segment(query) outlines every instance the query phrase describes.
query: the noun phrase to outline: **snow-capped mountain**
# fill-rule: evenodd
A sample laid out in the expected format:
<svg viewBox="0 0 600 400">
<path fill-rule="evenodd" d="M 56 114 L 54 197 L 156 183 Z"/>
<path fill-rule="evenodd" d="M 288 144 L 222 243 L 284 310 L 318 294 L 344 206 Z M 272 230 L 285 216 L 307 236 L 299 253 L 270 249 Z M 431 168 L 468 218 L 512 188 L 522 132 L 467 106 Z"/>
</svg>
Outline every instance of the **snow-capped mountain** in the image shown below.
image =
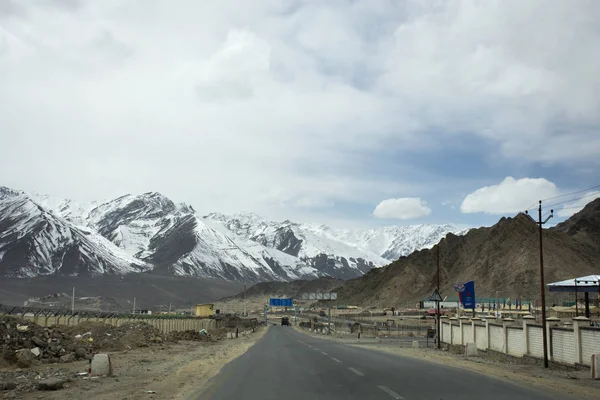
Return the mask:
<svg viewBox="0 0 600 400">
<path fill-rule="evenodd" d="M 372 267 L 385 265 L 401 256 L 405 256 L 417 250 L 431 247 L 450 232 L 459 235 L 467 232 L 453 225 L 429 225 L 397 226 L 366 230 L 345 230 L 331 228 L 325 225 L 299 224 L 288 221 L 280 222 L 267 221 L 252 213 L 243 213 L 230 216 L 217 213 L 211 213 L 204 218 L 218 222 L 235 234 L 299 257 L 304 260 L 322 259 L 324 255 L 332 262 L 343 262 L 342 258 L 349 260 L 366 260 L 370 264 L 364 269 L 359 262 L 359 268 L 363 273 Z"/>
<path fill-rule="evenodd" d="M 267 221 L 253 214 L 240 214 L 229 216 L 214 213 L 200 218 L 191 206 L 175 203 L 160 193 L 152 192 L 136 195 L 125 195 L 113 200 L 86 204 L 68 200 L 55 199 L 47 195 L 31 194 L 0 187 L 0 276 L 29 277 L 39 275 L 108 274 L 124 274 L 145 271 L 166 274 L 205 277 L 252 282 L 278 280 L 308 279 L 323 276 L 345 279 L 361 276 L 372 268 L 387 265 L 389 261 L 418 249 L 431 246 L 447 233 L 460 231 L 451 225 L 425 225 L 383 228 L 378 230 L 341 230 L 316 225 Z"/>
<path fill-rule="evenodd" d="M 389 261 L 366 249 L 350 243 L 342 241 L 318 227 L 285 221 L 280 223 L 266 221 L 253 214 L 237 214 L 231 217 L 216 213 L 212 213 L 204 217 L 205 222 L 211 221 L 222 226 L 237 236 L 262 245 L 266 247 L 275 249 L 297 258 L 322 274 L 336 278 L 347 279 L 361 276 L 372 268 L 388 265 Z"/>
<path fill-rule="evenodd" d="M 190 206 L 183 204 L 177 204 L 159 193 L 150 192 L 139 195 L 127 195 L 93 206 L 82 206 L 74 202 L 52 200 L 45 196 L 35 195 L 54 212 L 67 218 L 75 217 L 77 221 L 83 221 L 86 227 L 97 232 L 129 255 L 152 266 L 155 272 L 254 282 L 268 280 L 286 280 L 321 277 L 318 271 L 310 267 L 296 258 L 284 253 L 241 238 L 233 238 L 231 233 L 225 233 L 213 228 L 196 216 L 194 209 Z M 78 209 L 69 211 L 68 205 L 76 205 Z M 89 210 L 81 215 L 79 210 Z"/>
<path fill-rule="evenodd" d="M 22 192 L 0 187 L 0 275 L 10 277 L 28 277 L 55 274 L 72 275 L 109 273 L 114 274 L 122 274 L 145 271 L 152 267 L 145 262 L 130 256 L 101 235 L 85 227 L 77 226 L 45 209 Z"/>
</svg>

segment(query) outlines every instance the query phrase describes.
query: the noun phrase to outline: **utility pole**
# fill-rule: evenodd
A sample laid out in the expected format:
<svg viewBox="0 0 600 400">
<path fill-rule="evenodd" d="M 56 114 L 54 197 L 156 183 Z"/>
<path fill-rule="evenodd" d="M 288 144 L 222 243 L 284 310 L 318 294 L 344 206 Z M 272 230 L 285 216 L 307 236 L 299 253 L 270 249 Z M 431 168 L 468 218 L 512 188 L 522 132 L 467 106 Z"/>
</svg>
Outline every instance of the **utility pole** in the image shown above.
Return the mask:
<svg viewBox="0 0 600 400">
<path fill-rule="evenodd" d="M 133 305 L 133 314 L 135 314 L 136 306 L 136 299 L 134 296 Z"/>
<path fill-rule="evenodd" d="M 441 326 L 440 321 L 441 323 L 440 312 L 440 303 L 438 300 L 437 305 L 436 319 L 437 339 L 437 348 L 441 350 L 441 345 L 440 330 Z M 437 250 L 436 262 L 437 264 L 437 290 L 439 294 L 440 284 L 440 253 L 439 249 L 440 245 L 438 243 Z"/>
<path fill-rule="evenodd" d="M 72 302 L 71 306 L 72 304 L 71 311 L 72 315 L 74 315 L 75 301 L 75 287 L 73 287 L 72 296 Z"/>
<path fill-rule="evenodd" d="M 545 291 L 544 266 L 543 261 L 543 231 L 542 227 L 549 219 L 553 217 L 553 210 L 550 211 L 550 215 L 547 217 L 545 221 L 542 221 L 542 202 L 540 199 L 538 210 L 539 237 L 540 257 L 540 281 L 541 303 L 541 309 L 542 321 L 543 331 L 542 329 L 543 337 L 543 344 L 544 366 L 547 369 L 549 365 L 548 356 L 548 344 L 546 324 L 546 314 Z"/>
<path fill-rule="evenodd" d="M 247 313 L 246 308 L 246 284 L 244 284 L 244 295 L 243 299 L 244 311 L 243 313 L 244 317 L 245 317 Z"/>
</svg>

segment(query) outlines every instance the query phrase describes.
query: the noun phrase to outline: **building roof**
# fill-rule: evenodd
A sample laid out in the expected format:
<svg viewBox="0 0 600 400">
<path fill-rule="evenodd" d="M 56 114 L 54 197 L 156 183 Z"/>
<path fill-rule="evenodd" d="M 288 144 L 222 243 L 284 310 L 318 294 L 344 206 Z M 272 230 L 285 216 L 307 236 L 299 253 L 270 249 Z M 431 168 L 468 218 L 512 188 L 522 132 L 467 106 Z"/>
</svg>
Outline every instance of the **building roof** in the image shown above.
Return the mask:
<svg viewBox="0 0 600 400">
<path fill-rule="evenodd" d="M 557 282 L 551 283 L 547 285 L 550 292 L 600 292 L 600 275 L 590 275 L 586 276 L 580 277 Z"/>
</svg>

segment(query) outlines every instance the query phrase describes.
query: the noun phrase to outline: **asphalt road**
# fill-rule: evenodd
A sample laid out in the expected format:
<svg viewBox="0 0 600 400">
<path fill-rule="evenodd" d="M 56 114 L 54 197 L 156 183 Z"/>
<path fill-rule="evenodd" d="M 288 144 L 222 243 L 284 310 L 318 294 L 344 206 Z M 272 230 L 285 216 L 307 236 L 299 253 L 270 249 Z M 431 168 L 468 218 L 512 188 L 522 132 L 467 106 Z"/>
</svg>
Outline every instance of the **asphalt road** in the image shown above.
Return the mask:
<svg viewBox="0 0 600 400">
<path fill-rule="evenodd" d="M 470 371 L 374 351 L 367 348 L 349 346 L 333 341 L 316 338 L 297 332 L 290 327 L 272 326 L 262 339 L 241 356 L 224 367 L 221 372 L 208 382 L 202 393 L 197 399 L 246 399 L 250 400 L 283 399 L 380 399 L 384 400 L 397 399 L 414 400 L 418 399 L 445 400 L 465 399 L 518 400 L 564 399 L 551 393 L 544 393 Z"/>
</svg>

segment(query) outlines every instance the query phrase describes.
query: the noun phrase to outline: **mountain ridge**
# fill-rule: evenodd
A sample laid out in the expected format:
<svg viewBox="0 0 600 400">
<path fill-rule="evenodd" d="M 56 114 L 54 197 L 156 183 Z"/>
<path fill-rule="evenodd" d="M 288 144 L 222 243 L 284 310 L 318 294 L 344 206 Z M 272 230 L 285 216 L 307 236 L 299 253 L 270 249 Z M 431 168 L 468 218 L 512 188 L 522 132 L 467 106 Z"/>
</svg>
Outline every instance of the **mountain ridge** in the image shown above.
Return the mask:
<svg viewBox="0 0 600 400">
<path fill-rule="evenodd" d="M 362 277 L 347 282 L 337 289 L 339 300 L 351 304 L 384 304 L 388 306 L 398 306 L 403 302 L 413 303 L 428 297 L 436 286 L 436 260 L 438 248 L 440 257 L 440 290 L 443 296 L 456 296 L 453 286 L 456 281 L 475 280 L 477 297 L 494 297 L 499 292 L 505 297 L 539 301 L 539 240 L 537 224 L 526 215 L 521 213 L 511 218 L 502 217 L 494 226 L 472 229 L 461 237 L 450 233 L 431 249 L 420 250 L 403 257 L 383 268 L 371 270 Z M 597 235 L 600 215 L 600 198 L 587 205 L 582 211 L 556 227 L 543 230 L 543 243 L 546 283 L 597 273 L 597 266 L 600 261 L 600 242 Z"/>
<path fill-rule="evenodd" d="M 235 219 L 216 212 L 201 218 L 188 204 L 174 202 L 158 192 L 148 192 L 137 195 L 127 194 L 108 201 L 84 203 L 0 187 L 0 207 L 4 206 L 0 228 L 0 276 L 27 277 L 52 274 L 122 274 L 146 271 L 159 274 L 204 277 L 249 282 L 311 279 L 328 276 L 339 279 L 348 279 L 361 276 L 370 270 L 388 264 L 389 260 L 370 250 L 375 248 L 361 238 L 366 235 L 377 236 L 377 230 L 338 230 L 324 225 L 304 224 L 290 221 L 272 222 L 253 214 L 239 213 Z M 386 250 L 393 241 L 402 242 L 400 235 L 393 235 L 403 230 L 428 230 L 421 242 L 404 243 L 404 252 L 426 245 L 449 230 L 450 226 L 422 226 L 385 228 L 382 239 Z M 20 230 L 18 218 L 29 220 L 33 226 L 54 226 L 59 238 L 55 240 L 43 232 L 27 241 L 10 234 Z M 51 259 L 64 259 L 64 253 L 75 254 L 75 261 L 52 263 Z M 31 256 L 36 250 L 31 246 L 33 242 L 47 254 L 46 258 Z M 17 199 L 28 204 L 18 211 Z M 69 252 L 59 243 L 69 243 Z"/>
</svg>

